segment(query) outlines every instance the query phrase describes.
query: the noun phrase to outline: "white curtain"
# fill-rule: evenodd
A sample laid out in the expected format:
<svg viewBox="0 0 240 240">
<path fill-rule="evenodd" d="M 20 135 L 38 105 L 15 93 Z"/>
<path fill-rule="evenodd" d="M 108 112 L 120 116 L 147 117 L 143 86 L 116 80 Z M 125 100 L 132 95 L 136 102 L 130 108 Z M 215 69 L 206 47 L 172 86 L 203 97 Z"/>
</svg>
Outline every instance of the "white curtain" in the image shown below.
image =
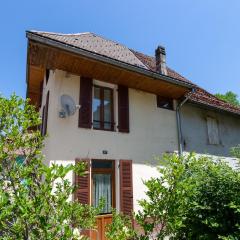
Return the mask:
<svg viewBox="0 0 240 240">
<path fill-rule="evenodd" d="M 105 205 L 103 208 L 102 213 L 110 213 L 111 211 L 111 175 L 109 174 L 94 174 L 93 176 L 94 194 L 94 206 L 96 207 L 98 206 L 101 199 L 104 199 L 105 203 Z"/>
</svg>

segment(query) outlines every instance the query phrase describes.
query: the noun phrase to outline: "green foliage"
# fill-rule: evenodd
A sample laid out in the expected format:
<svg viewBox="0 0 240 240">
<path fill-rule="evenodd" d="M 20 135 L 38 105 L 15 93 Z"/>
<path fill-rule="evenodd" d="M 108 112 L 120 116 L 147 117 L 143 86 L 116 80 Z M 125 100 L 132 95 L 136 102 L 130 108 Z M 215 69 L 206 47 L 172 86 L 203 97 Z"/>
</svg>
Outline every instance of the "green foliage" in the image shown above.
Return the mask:
<svg viewBox="0 0 240 240">
<path fill-rule="evenodd" d="M 240 161 L 240 144 L 235 147 L 231 148 L 230 153 L 231 151 L 232 156 L 233 156 L 239 159 Z"/>
<path fill-rule="evenodd" d="M 14 95 L 7 99 L 0 96 L 0 197 L 0 239 L 8 240 L 15 239 L 37 239 L 41 240 L 54 239 L 80 239 L 79 229 L 88 228 L 92 228 L 95 223 L 95 217 L 99 210 L 86 205 L 82 205 L 74 201 L 71 201 L 71 194 L 75 191 L 75 187 L 66 179 L 66 175 L 71 171 L 76 171 L 79 175 L 83 175 L 85 171 L 85 164 L 63 166 L 54 164 L 49 167 L 42 163 L 43 158 L 41 151 L 43 144 L 43 138 L 38 130 L 30 130 L 38 127 L 41 121 L 33 106 L 29 105 L 26 101 Z M 19 160 L 19 155 L 24 156 Z"/>
<path fill-rule="evenodd" d="M 236 106 L 240 106 L 240 102 L 238 98 L 238 95 L 230 91 L 226 92 L 225 94 L 221 94 L 219 93 L 215 94 L 216 98 L 217 96 L 218 98 L 223 100 Z"/>
<path fill-rule="evenodd" d="M 132 223 L 130 218 L 127 216 L 125 216 L 120 213 L 118 213 L 114 210 L 113 212 L 112 223 L 107 225 L 106 230 L 106 236 L 108 240 L 123 240 L 132 239 L 135 235 L 135 233 L 132 227 Z"/>
<path fill-rule="evenodd" d="M 159 167 L 159 178 L 153 178 L 146 182 L 148 199 L 140 201 L 140 204 L 143 209 L 136 214 L 137 221 L 141 225 L 145 232 L 143 239 L 150 239 L 154 237 L 162 239 L 168 235 L 172 239 L 237 239 L 240 234 L 240 200 L 239 196 L 240 192 L 240 175 L 238 169 L 233 169 L 224 162 L 219 160 L 215 161 L 206 157 L 201 157 L 197 158 L 193 154 L 183 157 L 178 157 L 177 155 L 165 156 L 162 162 L 165 167 Z"/>
</svg>

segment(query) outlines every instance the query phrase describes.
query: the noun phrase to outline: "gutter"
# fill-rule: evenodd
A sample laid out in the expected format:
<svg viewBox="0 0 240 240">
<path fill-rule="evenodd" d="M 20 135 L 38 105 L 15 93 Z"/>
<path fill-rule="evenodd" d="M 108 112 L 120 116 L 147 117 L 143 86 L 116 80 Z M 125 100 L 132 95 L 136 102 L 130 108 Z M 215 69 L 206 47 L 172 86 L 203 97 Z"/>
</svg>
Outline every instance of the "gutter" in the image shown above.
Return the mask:
<svg viewBox="0 0 240 240">
<path fill-rule="evenodd" d="M 183 142 L 182 135 L 181 118 L 181 109 L 184 104 L 188 101 L 191 96 L 195 91 L 195 88 L 192 88 L 191 93 L 190 91 L 186 97 L 185 97 L 183 101 L 182 101 L 177 105 L 176 112 L 177 127 L 178 139 L 178 153 L 180 157 L 183 153 Z"/>
<path fill-rule="evenodd" d="M 193 84 L 186 82 L 164 75 L 136 66 L 116 60 L 87 50 L 80 48 L 74 46 L 69 44 L 65 44 L 59 41 L 50 39 L 51 38 L 44 37 L 32 32 L 26 31 L 26 35 L 28 39 L 50 46 L 66 51 L 76 54 L 81 55 L 85 57 L 105 63 L 122 68 L 150 77 L 156 80 L 163 80 L 170 83 L 187 88 L 192 88 Z"/>
</svg>

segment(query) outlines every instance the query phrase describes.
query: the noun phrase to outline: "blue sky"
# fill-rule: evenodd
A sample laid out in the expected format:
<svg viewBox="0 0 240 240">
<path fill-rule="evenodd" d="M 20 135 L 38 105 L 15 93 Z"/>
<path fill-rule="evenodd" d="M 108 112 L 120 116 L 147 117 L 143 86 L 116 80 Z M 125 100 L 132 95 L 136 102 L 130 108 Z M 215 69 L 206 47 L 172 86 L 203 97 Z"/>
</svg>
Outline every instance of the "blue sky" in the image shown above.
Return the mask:
<svg viewBox="0 0 240 240">
<path fill-rule="evenodd" d="M 77 32 L 93 32 L 119 42 L 129 47 L 153 56 L 157 44 L 165 45 L 167 53 L 167 64 L 178 72 L 212 93 L 219 92 L 223 93 L 229 90 L 235 91 L 240 97 L 240 26 L 240 0 L 234 0 L 107 0 L 41 0 L 37 1 L 23 0 L 10 0 L 1 2 L 0 15 L 0 67 L 1 71 L 0 80 L 0 92 L 8 97 L 14 91 L 19 95 L 25 97 L 26 87 L 25 79 L 26 73 L 26 45 L 25 30 L 35 29 L 37 30 L 70 33 Z"/>
</svg>

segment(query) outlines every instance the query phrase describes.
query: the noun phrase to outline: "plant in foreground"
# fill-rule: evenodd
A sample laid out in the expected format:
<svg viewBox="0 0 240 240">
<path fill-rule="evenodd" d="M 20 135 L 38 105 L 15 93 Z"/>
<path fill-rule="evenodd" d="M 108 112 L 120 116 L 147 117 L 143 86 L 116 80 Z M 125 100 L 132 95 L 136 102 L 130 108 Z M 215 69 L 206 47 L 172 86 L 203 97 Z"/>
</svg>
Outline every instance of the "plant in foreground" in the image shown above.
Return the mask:
<svg viewBox="0 0 240 240">
<path fill-rule="evenodd" d="M 46 240 L 49 239 L 73 239 L 82 238 L 77 232 L 84 228 L 92 228 L 95 224 L 95 217 L 99 210 L 87 205 L 83 205 L 70 199 L 76 188 L 66 177 L 71 170 L 82 176 L 85 172 L 85 168 L 84 164 L 62 166 L 54 164 L 49 167 L 43 164 L 43 158 L 41 151 L 43 144 L 43 138 L 37 128 L 41 121 L 34 107 L 29 104 L 28 100 L 24 100 L 14 95 L 7 99 L 0 96 L 0 239 L 8 240 L 13 239 L 25 240 L 32 239 Z"/>
<path fill-rule="evenodd" d="M 162 166 L 158 168 L 159 174 L 159 178 L 153 178 L 145 182 L 147 189 L 147 199 L 139 201 L 142 208 L 136 215 L 136 219 L 143 229 L 142 239 L 163 239 L 168 236 L 172 239 L 237 239 L 240 235 L 240 174 L 239 169 L 234 169 L 221 160 L 214 161 L 210 158 L 206 157 L 197 157 L 193 154 L 182 157 L 175 155 L 169 155 L 160 160 Z"/>
</svg>

